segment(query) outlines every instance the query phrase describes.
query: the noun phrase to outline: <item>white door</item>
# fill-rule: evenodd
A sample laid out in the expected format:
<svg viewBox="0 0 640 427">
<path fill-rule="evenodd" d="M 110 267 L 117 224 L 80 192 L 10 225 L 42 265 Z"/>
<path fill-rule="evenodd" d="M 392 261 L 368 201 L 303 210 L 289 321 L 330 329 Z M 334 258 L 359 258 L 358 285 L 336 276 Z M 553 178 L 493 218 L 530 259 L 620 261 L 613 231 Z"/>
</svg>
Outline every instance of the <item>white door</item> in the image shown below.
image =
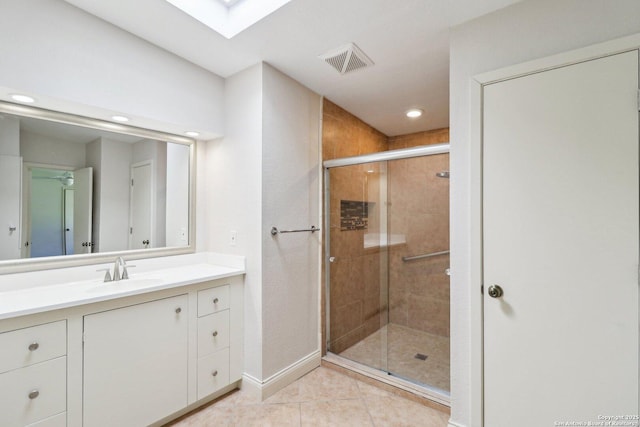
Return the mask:
<svg viewBox="0 0 640 427">
<path fill-rule="evenodd" d="M 84 316 L 83 388 L 83 425 L 95 427 L 103 426 L 134 427 L 149 425 L 187 406 L 188 366 L 188 295 L 173 297 L 100 313 Z"/>
<path fill-rule="evenodd" d="M 156 243 L 152 241 L 152 215 L 153 211 L 152 206 L 153 195 L 152 182 L 152 166 L 150 162 L 147 162 L 139 164 L 133 165 L 131 169 L 131 192 L 130 249 L 143 249 L 151 247 Z"/>
<path fill-rule="evenodd" d="M 22 231 L 19 226 L 21 221 L 21 188 L 22 158 L 11 156 L 0 156 L 0 205 L 2 208 L 0 210 L 0 260 L 11 260 L 20 258 L 21 252 L 21 235 Z"/>
<path fill-rule="evenodd" d="M 21 223 L 22 227 L 21 234 L 21 258 L 30 258 L 31 254 L 30 252 L 31 246 L 31 217 L 30 210 L 31 200 L 30 202 L 31 194 L 31 182 L 32 172 L 31 167 L 23 164 L 22 172 L 21 193 Z"/>
<path fill-rule="evenodd" d="M 74 196 L 73 235 L 74 242 L 73 246 L 75 254 L 92 253 L 92 205 L 93 173 L 92 166 L 74 171 Z"/>
<path fill-rule="evenodd" d="M 74 208 L 75 190 L 72 188 L 63 188 L 63 255 L 70 255 L 74 254 Z"/>
<path fill-rule="evenodd" d="M 533 427 L 563 425 L 554 422 L 601 422 L 605 416 L 638 415 L 638 255 L 639 240 L 638 101 L 638 53 L 633 51 L 488 85 L 484 87 L 483 133 L 484 379 L 484 427 Z M 490 285 L 500 285 L 504 295 L 494 298 L 488 294 Z"/>
</svg>

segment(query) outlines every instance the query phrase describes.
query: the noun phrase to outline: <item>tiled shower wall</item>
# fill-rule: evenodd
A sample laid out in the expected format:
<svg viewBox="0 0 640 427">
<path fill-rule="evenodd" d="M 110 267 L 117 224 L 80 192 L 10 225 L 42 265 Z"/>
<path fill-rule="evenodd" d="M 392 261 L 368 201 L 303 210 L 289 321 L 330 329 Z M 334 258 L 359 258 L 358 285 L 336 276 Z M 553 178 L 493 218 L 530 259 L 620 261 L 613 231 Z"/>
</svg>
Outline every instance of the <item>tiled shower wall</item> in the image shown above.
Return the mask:
<svg viewBox="0 0 640 427">
<path fill-rule="evenodd" d="M 364 248 L 364 234 L 379 232 L 380 222 L 375 213 L 378 209 L 374 203 L 380 203 L 380 173 L 387 173 L 380 164 L 333 169 L 331 176 L 331 217 L 337 219 L 331 223 L 330 235 L 332 248 L 331 255 L 336 257 L 336 261 L 330 264 L 332 283 L 330 303 L 330 344 L 332 352 L 339 353 L 385 325 L 388 306 L 387 293 L 381 291 L 381 283 L 385 284 L 387 277 L 398 277 L 400 270 L 388 274 L 386 257 L 390 255 L 384 247 Z M 352 156 L 415 146 L 448 142 L 449 138 L 448 128 L 393 137 L 386 136 L 326 99 L 323 104 L 323 160 Z M 409 325 L 409 313 L 415 313 L 420 307 L 416 304 L 410 305 L 411 298 L 408 290 L 415 290 L 418 297 L 424 297 L 425 288 L 409 282 L 398 283 L 398 291 L 391 290 L 391 321 Z M 368 226 L 366 230 L 340 230 L 340 200 L 366 201 L 375 205 L 369 209 Z M 408 268 L 417 276 L 420 270 L 437 260 L 419 261 Z M 416 325 L 425 323 L 424 317 L 417 317 Z M 323 318 L 323 337 L 326 337 L 325 322 Z M 407 246 L 407 251 L 420 249 Z M 390 268 L 400 268 L 392 263 Z M 448 237 L 448 221 L 445 233 Z M 445 326 L 448 334 L 448 318 Z M 440 267 L 431 267 L 436 271 Z"/>
<path fill-rule="evenodd" d="M 398 234 L 405 237 L 406 244 L 391 246 L 389 250 L 389 296 L 390 322 L 437 335 L 449 337 L 449 278 L 445 272 L 449 265 L 449 254 L 413 260 L 403 261 L 402 257 L 409 257 L 435 253 L 449 250 L 449 179 L 437 177 L 435 173 L 449 170 L 449 154 L 441 154 L 424 157 L 391 161 L 388 165 L 388 224 L 390 234 Z"/>
</svg>

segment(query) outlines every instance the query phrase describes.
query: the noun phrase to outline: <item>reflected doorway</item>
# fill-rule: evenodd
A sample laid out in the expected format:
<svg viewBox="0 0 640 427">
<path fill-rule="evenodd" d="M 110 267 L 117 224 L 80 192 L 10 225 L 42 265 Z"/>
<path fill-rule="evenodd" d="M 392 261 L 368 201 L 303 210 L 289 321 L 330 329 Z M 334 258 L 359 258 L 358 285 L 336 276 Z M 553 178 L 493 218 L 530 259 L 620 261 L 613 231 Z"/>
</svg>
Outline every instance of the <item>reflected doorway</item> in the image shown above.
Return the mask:
<svg viewBox="0 0 640 427">
<path fill-rule="evenodd" d="M 91 253 L 92 195 L 92 167 L 76 170 L 60 169 L 53 166 L 33 165 L 25 164 L 23 178 L 23 215 L 22 258 L 29 258 L 68 255 L 83 253 Z"/>
</svg>

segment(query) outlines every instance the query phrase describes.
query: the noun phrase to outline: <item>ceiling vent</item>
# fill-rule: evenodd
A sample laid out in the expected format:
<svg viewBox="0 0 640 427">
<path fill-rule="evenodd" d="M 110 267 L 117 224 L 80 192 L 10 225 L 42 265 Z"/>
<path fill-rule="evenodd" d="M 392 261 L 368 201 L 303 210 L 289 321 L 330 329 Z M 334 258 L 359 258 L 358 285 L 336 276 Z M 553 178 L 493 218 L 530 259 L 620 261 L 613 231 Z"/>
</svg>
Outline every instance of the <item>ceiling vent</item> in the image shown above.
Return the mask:
<svg viewBox="0 0 640 427">
<path fill-rule="evenodd" d="M 350 43 L 318 56 L 323 60 L 337 70 L 341 75 L 356 70 L 374 65 L 373 61 L 359 48 L 354 43 Z"/>
</svg>

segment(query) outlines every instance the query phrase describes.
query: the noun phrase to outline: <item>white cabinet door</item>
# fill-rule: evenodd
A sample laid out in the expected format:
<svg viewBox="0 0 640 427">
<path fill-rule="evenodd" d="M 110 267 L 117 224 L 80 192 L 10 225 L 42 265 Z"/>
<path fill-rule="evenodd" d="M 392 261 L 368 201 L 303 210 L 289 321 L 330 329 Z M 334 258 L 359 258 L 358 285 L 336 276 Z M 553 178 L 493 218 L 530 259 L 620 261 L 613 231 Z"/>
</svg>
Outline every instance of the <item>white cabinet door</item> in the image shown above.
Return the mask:
<svg viewBox="0 0 640 427">
<path fill-rule="evenodd" d="M 187 406 L 188 295 L 174 297 L 86 316 L 84 318 L 84 341 L 83 425 L 92 427 L 103 426 L 136 427 L 150 424 Z"/>
<path fill-rule="evenodd" d="M 532 427 L 562 425 L 554 422 L 600 422 L 604 416 L 638 415 L 638 259 L 639 253 L 638 174 L 638 53 L 633 51 L 488 85 L 484 87 L 483 156 L 484 356 L 484 427 Z M 505 294 L 497 299 L 489 296 L 488 287 L 499 284 Z"/>
</svg>

